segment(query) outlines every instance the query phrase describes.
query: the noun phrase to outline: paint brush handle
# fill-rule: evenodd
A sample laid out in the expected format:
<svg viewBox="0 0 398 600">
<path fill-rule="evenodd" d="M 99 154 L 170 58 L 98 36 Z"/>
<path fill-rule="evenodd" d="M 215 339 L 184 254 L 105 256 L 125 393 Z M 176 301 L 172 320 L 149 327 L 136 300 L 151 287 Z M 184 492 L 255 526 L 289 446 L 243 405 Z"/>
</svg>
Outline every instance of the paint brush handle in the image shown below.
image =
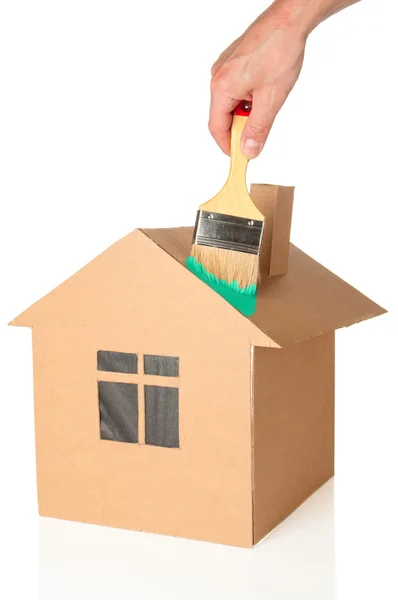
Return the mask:
<svg viewBox="0 0 398 600">
<path fill-rule="evenodd" d="M 241 134 L 251 111 L 252 103 L 248 101 L 243 101 L 234 109 L 231 128 L 231 135 L 230 154 L 231 158 L 229 175 L 226 185 L 233 185 L 234 187 L 243 188 L 247 193 L 246 179 L 246 175 L 248 160 L 241 152 Z"/>
<path fill-rule="evenodd" d="M 251 219 L 264 221 L 264 217 L 254 204 L 247 189 L 246 182 L 246 173 L 248 160 L 242 153 L 240 148 L 241 136 L 244 127 L 251 110 L 251 103 L 247 101 L 241 101 L 233 112 L 231 131 L 231 150 L 230 169 L 227 181 L 221 191 L 213 198 L 199 207 L 202 210 Z"/>
</svg>

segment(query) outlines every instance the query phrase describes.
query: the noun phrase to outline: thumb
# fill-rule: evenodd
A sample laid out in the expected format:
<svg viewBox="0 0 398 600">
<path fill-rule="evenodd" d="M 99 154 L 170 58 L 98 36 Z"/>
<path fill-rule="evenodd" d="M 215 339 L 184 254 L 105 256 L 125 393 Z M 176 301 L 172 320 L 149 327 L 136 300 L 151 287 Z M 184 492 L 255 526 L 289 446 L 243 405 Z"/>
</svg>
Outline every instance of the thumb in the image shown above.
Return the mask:
<svg viewBox="0 0 398 600">
<path fill-rule="evenodd" d="M 271 111 L 268 94 L 258 93 L 253 97 L 252 109 L 241 135 L 241 152 L 249 159 L 253 159 L 259 155 L 263 148 L 273 123 L 275 116 Z"/>
</svg>

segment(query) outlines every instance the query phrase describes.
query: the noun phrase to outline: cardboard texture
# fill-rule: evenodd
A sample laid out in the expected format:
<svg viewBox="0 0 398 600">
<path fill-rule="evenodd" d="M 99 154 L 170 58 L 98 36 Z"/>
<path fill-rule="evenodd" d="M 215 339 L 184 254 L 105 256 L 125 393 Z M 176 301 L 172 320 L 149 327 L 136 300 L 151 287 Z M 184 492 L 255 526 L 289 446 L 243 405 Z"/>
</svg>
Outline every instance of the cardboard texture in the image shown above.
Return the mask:
<svg viewBox="0 0 398 600">
<path fill-rule="evenodd" d="M 294 187 L 290 187 L 264 184 L 252 184 L 250 192 L 253 201 L 257 207 L 264 215 L 266 220 L 266 224 L 263 243 L 260 254 L 260 275 L 263 280 L 269 276 L 282 275 L 287 273 L 288 267 L 290 233 L 291 227 L 294 192 Z"/>
<path fill-rule="evenodd" d="M 334 331 L 287 347 L 277 351 L 265 348 L 255 348 L 253 360 L 253 456 L 254 478 L 253 500 L 254 508 L 254 543 L 257 543 L 334 474 Z"/>
<path fill-rule="evenodd" d="M 282 347 L 380 315 L 386 311 L 354 288 L 293 245 L 289 243 L 289 268 L 286 275 L 264 279 L 258 287 L 256 312 L 248 319 L 241 314 L 241 318 L 252 323 L 270 338 L 274 347 Z M 159 246 L 182 264 L 188 254 L 192 237 L 192 228 L 177 228 L 173 229 L 143 229 L 142 231 Z"/>
<path fill-rule="evenodd" d="M 10 323 L 32 327 L 38 494 L 40 515 L 250 547 L 333 474 L 333 382 L 334 330 L 385 311 L 291 244 L 287 275 L 275 275 L 286 270 L 292 199 L 292 189 L 257 186 L 257 201 L 273 214 L 268 277 L 260 284 L 256 312 L 249 320 L 185 268 L 185 261 L 191 250 L 192 228 L 137 230 L 123 238 Z M 125 395 L 115 408 L 115 386 L 101 385 L 121 430 L 111 439 L 101 439 L 98 381 L 137 385 L 137 407 L 132 407 Z M 125 411 L 135 412 L 127 426 L 127 435 L 138 442 L 125 443 L 114 439 L 125 434 Z M 114 436 L 109 426 L 104 437 Z M 98 355 L 98 350 L 116 353 Z"/>
</svg>

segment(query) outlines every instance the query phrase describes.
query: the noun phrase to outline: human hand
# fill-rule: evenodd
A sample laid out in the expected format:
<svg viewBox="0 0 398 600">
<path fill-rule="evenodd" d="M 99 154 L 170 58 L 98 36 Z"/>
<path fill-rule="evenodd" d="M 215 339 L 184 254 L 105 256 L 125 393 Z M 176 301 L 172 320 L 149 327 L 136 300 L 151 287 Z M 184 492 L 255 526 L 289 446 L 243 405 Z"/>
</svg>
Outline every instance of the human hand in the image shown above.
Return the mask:
<svg viewBox="0 0 398 600">
<path fill-rule="evenodd" d="M 262 150 L 276 116 L 293 87 L 301 71 L 307 35 L 305 29 L 284 13 L 275 5 L 271 5 L 246 31 L 243 35 L 230 45 L 220 56 L 212 68 L 210 117 L 209 128 L 216 142 L 226 154 L 230 154 L 230 130 L 232 118 L 231 113 L 241 100 L 252 100 L 252 110 L 241 136 L 241 152 L 249 158 L 255 158 Z"/>
</svg>

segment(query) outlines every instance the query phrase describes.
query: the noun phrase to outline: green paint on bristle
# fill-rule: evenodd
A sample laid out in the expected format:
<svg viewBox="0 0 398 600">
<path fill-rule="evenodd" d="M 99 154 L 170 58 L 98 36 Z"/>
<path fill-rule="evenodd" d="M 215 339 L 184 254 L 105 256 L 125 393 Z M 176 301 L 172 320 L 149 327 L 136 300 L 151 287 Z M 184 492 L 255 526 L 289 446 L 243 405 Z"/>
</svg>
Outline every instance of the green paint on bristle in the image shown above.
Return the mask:
<svg viewBox="0 0 398 600">
<path fill-rule="evenodd" d="M 186 265 L 189 270 L 210 287 L 244 315 L 248 317 L 254 314 L 256 306 L 256 285 L 252 284 L 246 288 L 240 288 L 236 281 L 229 283 L 216 277 L 207 271 L 194 257 L 190 256 L 186 261 Z"/>
</svg>

